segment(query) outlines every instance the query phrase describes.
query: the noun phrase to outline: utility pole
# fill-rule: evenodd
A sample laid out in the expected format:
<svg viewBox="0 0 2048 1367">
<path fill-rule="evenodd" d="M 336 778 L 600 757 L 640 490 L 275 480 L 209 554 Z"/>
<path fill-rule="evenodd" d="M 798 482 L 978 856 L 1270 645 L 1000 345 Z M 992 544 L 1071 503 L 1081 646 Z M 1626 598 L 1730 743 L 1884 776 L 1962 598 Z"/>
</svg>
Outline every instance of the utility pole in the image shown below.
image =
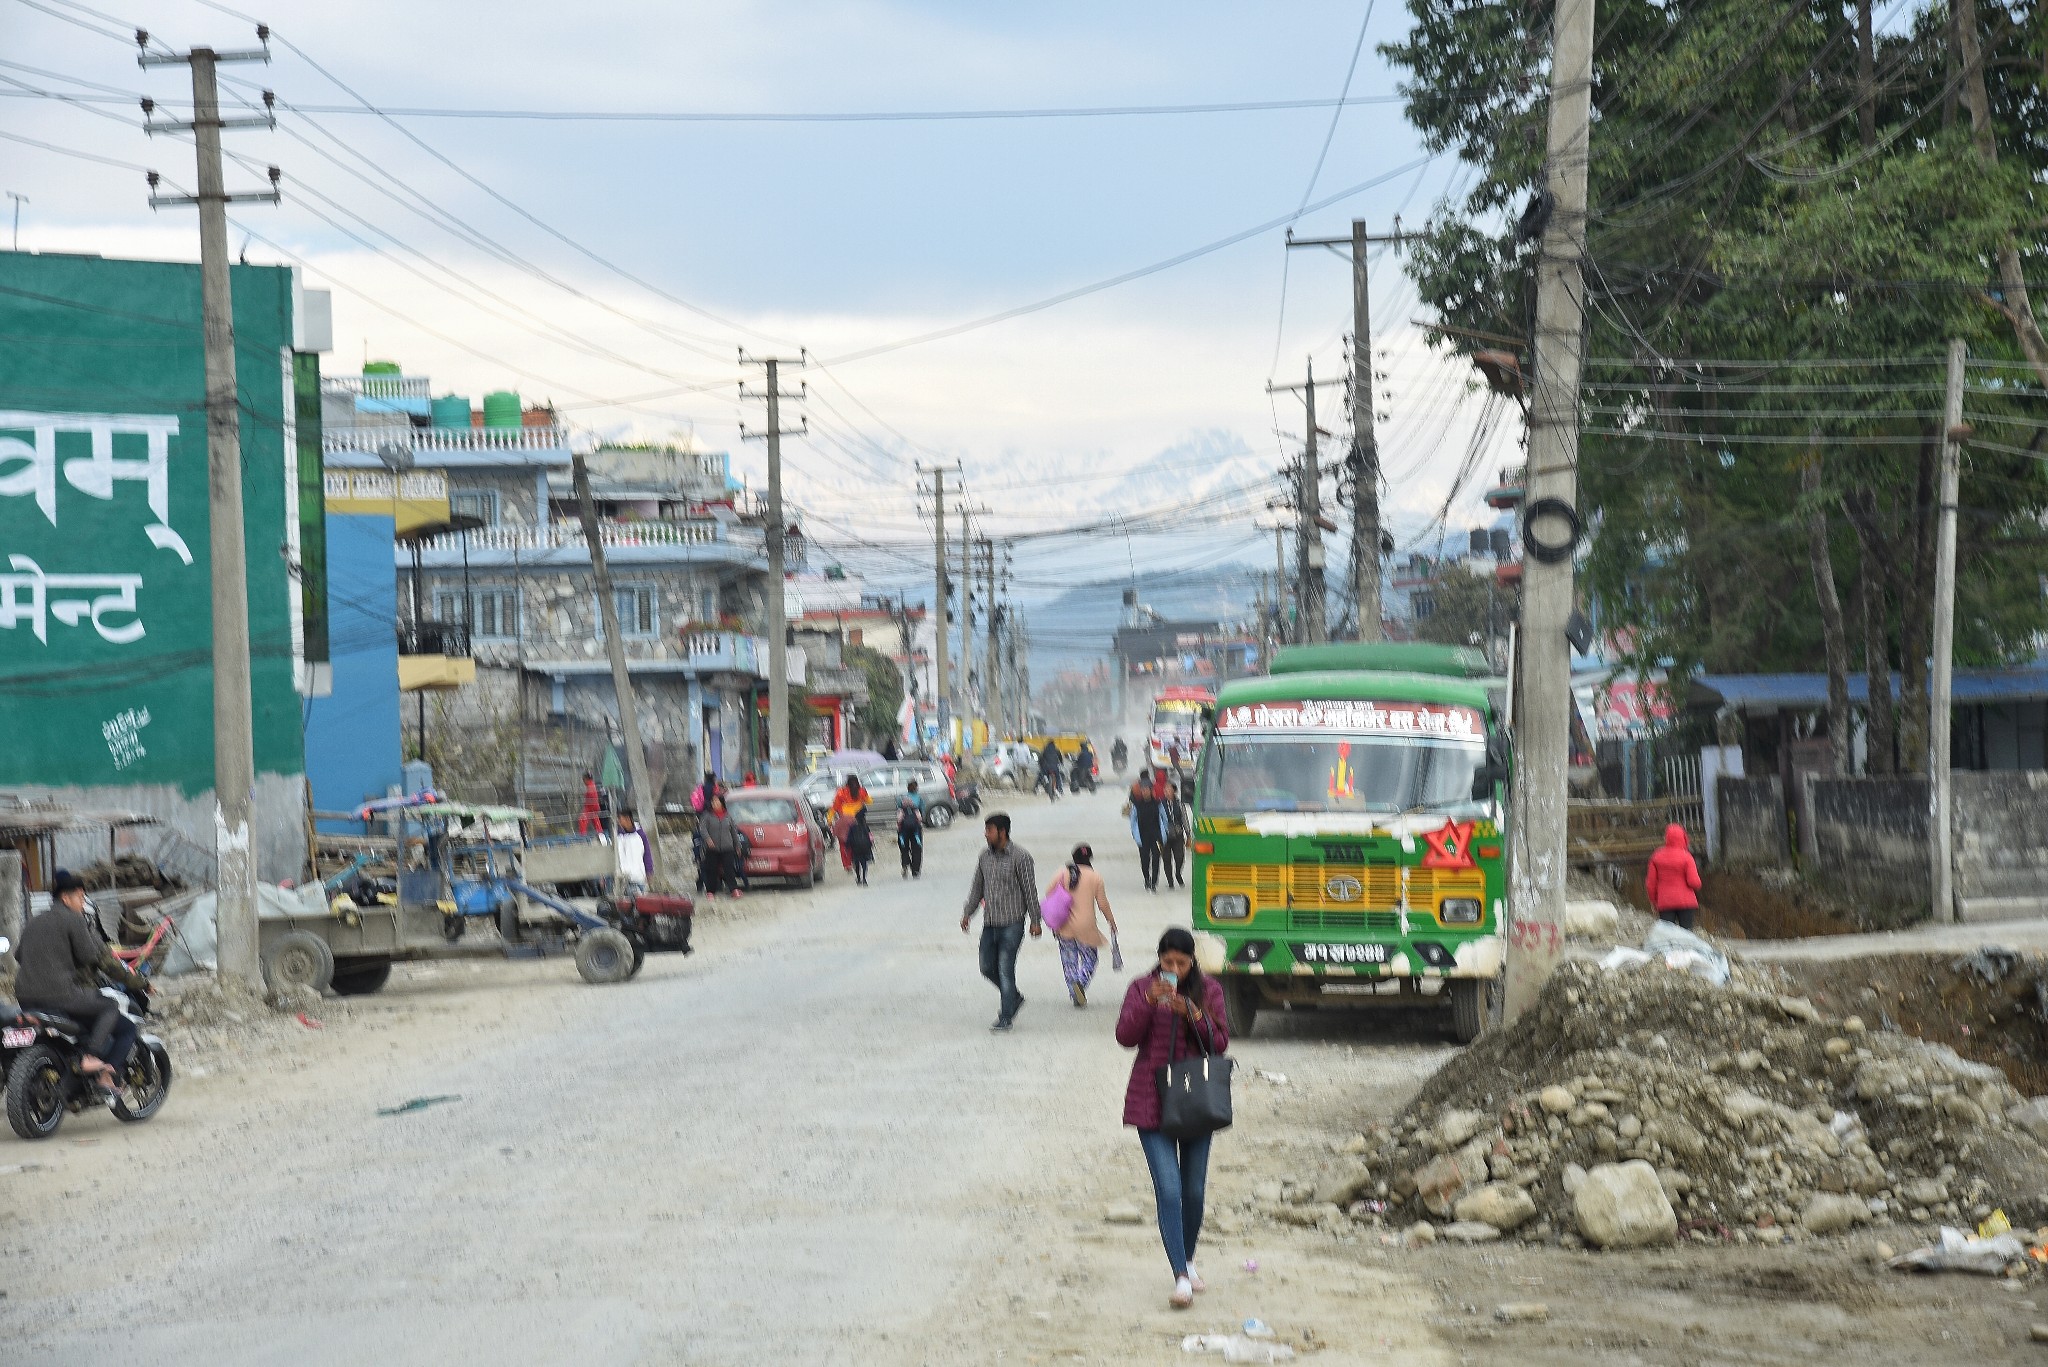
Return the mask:
<svg viewBox="0 0 2048 1367">
<path fill-rule="evenodd" d="M 951 625 L 948 610 L 948 569 L 945 524 L 945 476 L 948 467 L 918 467 L 918 474 L 932 477 L 935 543 L 935 574 L 934 627 L 935 661 L 934 694 L 941 751 L 950 745 L 949 729 L 951 712 L 948 648 Z"/>
<path fill-rule="evenodd" d="M 8 198 L 13 201 L 13 223 L 12 250 L 19 252 L 19 229 L 21 210 L 23 204 L 30 202 L 28 197 L 17 192 L 8 191 Z"/>
<path fill-rule="evenodd" d="M 592 496 L 585 457 L 580 445 L 572 451 L 572 480 L 583 537 L 589 554 L 615 694 L 632 801 L 658 871 L 660 867 L 654 794 L 648 774 L 620 621 Z"/>
<path fill-rule="evenodd" d="M 963 727 L 963 749 L 972 750 L 971 726 L 975 708 L 972 682 L 974 670 L 974 546 L 969 507 L 964 502 L 959 505 L 960 517 L 961 615 L 961 653 L 958 685 L 960 694 L 958 711 Z"/>
<path fill-rule="evenodd" d="M 1511 1018 L 1531 1006 L 1559 960 L 1562 947 L 1566 873 L 1567 769 L 1572 701 L 1567 623 L 1574 604 L 1574 553 L 1577 541 L 1576 480 L 1584 319 L 1581 256 L 1587 208 L 1594 0 L 1561 0 L 1556 13 L 1543 199 L 1548 211 L 1538 259 L 1534 367 L 1530 425 L 1521 644 L 1524 703 L 1518 714 L 1506 1012 Z"/>
<path fill-rule="evenodd" d="M 1285 526 L 1277 522 L 1273 527 L 1275 552 L 1275 566 L 1273 604 L 1274 608 L 1274 633 L 1275 645 L 1284 644 L 1291 635 L 1286 614 L 1286 577 L 1284 538 Z"/>
<path fill-rule="evenodd" d="M 1956 567 L 1956 519 L 1961 445 L 1970 432 L 1962 417 L 1967 349 L 1963 340 L 1952 340 L 1949 347 L 1937 536 L 1929 714 L 1929 770 L 1932 801 L 1930 839 L 1932 918 L 1937 921 L 1961 919 L 1954 897 L 1952 850 L 1951 698 Z"/>
<path fill-rule="evenodd" d="M 770 721 L 769 756 L 769 783 L 782 788 L 791 782 L 788 743 L 790 725 L 787 668 L 788 627 L 786 614 L 785 519 L 781 491 L 781 438 L 785 435 L 807 435 L 807 417 L 798 430 L 786 431 L 780 427 L 779 403 L 783 398 L 801 399 L 807 392 L 807 386 L 793 396 L 779 390 L 779 373 L 781 365 L 805 365 L 807 351 L 794 361 L 780 358 L 748 358 L 743 349 L 739 352 L 741 364 L 760 364 L 765 370 L 763 394 L 750 396 L 742 385 L 742 397 L 765 397 L 767 428 L 762 434 L 748 434 L 742 424 L 742 440 L 758 435 L 766 441 L 768 504 L 765 541 L 769 565 L 768 606 Z"/>
<path fill-rule="evenodd" d="M 982 543 L 984 578 L 988 603 L 988 616 L 985 663 L 983 677 L 984 714 L 993 740 L 999 735 L 1002 712 L 1002 699 L 1000 686 L 998 628 L 1000 610 L 997 605 L 994 550 L 992 539 L 984 536 Z"/>
<path fill-rule="evenodd" d="M 1373 243 L 1399 243 L 1420 235 L 1400 232 L 1398 217 L 1394 233 L 1371 235 L 1364 220 L 1353 220 L 1349 238 L 1296 238 L 1289 229 L 1287 247 L 1348 248 L 1353 278 L 1353 306 L 1352 373 L 1349 390 L 1354 447 L 1345 462 L 1353 489 L 1350 579 L 1361 642 L 1381 639 L 1381 610 L 1379 473 L 1373 393 L 1368 248 Z"/>
<path fill-rule="evenodd" d="M 160 177 L 150 171 L 150 208 L 196 206 L 199 217 L 209 493 L 209 537 L 212 638 L 215 823 L 217 870 L 216 934 L 218 972 L 261 992 L 257 916 L 257 871 L 251 833 L 254 775 L 248 599 L 238 395 L 225 209 L 229 202 L 278 202 L 279 170 L 270 167 L 270 191 L 226 193 L 222 168 L 221 133 L 229 127 L 275 127 L 274 115 L 224 120 L 220 114 L 216 68 L 220 63 L 269 62 L 267 26 L 257 26 L 261 49 L 236 51 L 196 48 L 183 55 L 151 55 L 146 32 L 137 33 L 140 66 L 189 65 L 193 90 L 193 118 L 189 123 L 153 121 L 153 101 L 145 101 L 146 130 L 189 129 L 196 143 L 197 195 L 164 197 L 155 193 Z"/>
<path fill-rule="evenodd" d="M 1318 387 L 1330 387 L 1342 382 L 1333 380 L 1314 381 L 1312 356 L 1308 362 L 1305 382 L 1294 385 L 1267 385 L 1267 393 L 1301 391 L 1306 404 L 1307 434 L 1297 482 L 1297 610 L 1300 616 L 1299 639 L 1310 644 L 1327 640 L 1323 534 L 1324 520 L 1320 508 L 1320 477 L 1315 392 Z"/>
</svg>

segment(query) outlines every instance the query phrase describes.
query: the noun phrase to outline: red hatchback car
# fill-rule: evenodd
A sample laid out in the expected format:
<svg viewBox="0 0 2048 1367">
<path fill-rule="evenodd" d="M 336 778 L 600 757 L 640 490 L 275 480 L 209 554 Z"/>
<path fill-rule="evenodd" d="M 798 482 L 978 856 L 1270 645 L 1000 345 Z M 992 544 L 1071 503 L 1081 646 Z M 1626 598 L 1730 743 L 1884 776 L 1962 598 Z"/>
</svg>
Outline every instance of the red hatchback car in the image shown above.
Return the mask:
<svg viewBox="0 0 2048 1367">
<path fill-rule="evenodd" d="M 730 793 L 727 810 L 748 843 L 746 870 L 749 878 L 774 877 L 791 879 L 800 890 L 810 888 L 825 872 L 825 836 L 809 806 L 795 789 L 749 788 Z"/>
</svg>

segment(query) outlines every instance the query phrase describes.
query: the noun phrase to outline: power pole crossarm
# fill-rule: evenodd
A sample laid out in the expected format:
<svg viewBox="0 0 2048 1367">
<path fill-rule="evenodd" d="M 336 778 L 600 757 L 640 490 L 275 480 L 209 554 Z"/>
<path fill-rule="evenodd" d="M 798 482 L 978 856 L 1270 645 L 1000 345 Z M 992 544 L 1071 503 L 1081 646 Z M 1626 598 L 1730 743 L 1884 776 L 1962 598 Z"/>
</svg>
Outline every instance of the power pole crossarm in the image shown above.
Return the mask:
<svg viewBox="0 0 2048 1367">
<path fill-rule="evenodd" d="M 230 199 L 276 199 L 276 193 L 231 196 L 224 186 L 217 67 L 220 62 L 269 61 L 267 48 L 257 52 L 222 52 L 202 47 L 178 56 L 141 55 L 143 66 L 182 64 L 190 66 L 193 92 L 193 120 L 173 126 L 192 133 L 197 155 L 197 195 L 171 198 L 152 196 L 151 206 L 196 205 L 199 217 L 208 474 L 217 879 L 217 960 L 220 973 L 261 991 L 257 911 L 257 867 L 251 832 L 254 779 L 250 640 L 237 379 L 225 210 Z"/>
<path fill-rule="evenodd" d="M 768 762 L 771 786 L 787 786 L 791 779 L 788 743 L 790 725 L 787 668 L 788 624 L 786 614 L 786 521 L 781 490 L 781 437 L 807 434 L 807 422 L 792 432 L 781 428 L 780 402 L 786 398 L 803 398 L 803 391 L 791 395 L 780 390 L 780 366 L 805 364 L 806 354 L 793 361 L 780 358 L 748 358 L 742 349 L 740 356 L 742 364 L 759 364 L 765 368 L 765 391 L 759 396 L 750 395 L 742 388 L 743 397 L 762 397 L 766 400 L 767 428 L 764 433 L 748 434 L 742 426 L 742 438 L 758 435 L 766 441 L 768 460 L 765 540 L 768 562 L 767 605 L 768 609 L 770 725 Z"/>
<path fill-rule="evenodd" d="M 1566 625 L 1575 602 L 1571 522 L 1543 508 L 1575 508 L 1585 296 L 1581 260 L 1587 207 L 1594 0 L 1561 0 L 1555 16 L 1545 186 L 1554 203 L 1537 262 L 1535 375 L 1529 424 L 1529 520 L 1520 641 L 1523 705 L 1518 715 L 1506 1010 L 1511 1017 L 1530 1007 L 1559 960 L 1562 949 L 1566 874 L 1567 769 L 1572 698 Z"/>
<path fill-rule="evenodd" d="M 1268 393 L 1300 391 L 1306 403 L 1307 434 L 1297 482 L 1295 506 L 1297 517 L 1297 609 L 1300 619 L 1298 639 L 1312 644 L 1326 641 L 1326 600 L 1320 502 L 1319 432 L 1316 415 L 1315 392 L 1318 387 L 1330 387 L 1343 383 L 1335 380 L 1316 381 L 1313 376 L 1313 361 L 1310 357 L 1304 383 L 1292 385 L 1268 385 Z"/>
</svg>

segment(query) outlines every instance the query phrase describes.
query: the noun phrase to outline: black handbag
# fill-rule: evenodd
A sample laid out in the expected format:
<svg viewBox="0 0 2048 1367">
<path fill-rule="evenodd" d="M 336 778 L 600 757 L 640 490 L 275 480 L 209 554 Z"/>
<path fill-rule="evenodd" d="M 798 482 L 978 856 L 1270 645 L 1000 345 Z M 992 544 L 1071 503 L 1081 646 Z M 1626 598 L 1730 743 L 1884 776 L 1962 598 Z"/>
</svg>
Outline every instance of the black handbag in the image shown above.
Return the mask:
<svg viewBox="0 0 2048 1367">
<path fill-rule="evenodd" d="M 1176 1019 L 1168 1064 L 1156 1071 L 1160 1100 L 1160 1131 L 1175 1139 L 1194 1139 L 1228 1128 L 1233 1121 L 1230 1085 L 1235 1061 L 1208 1048 L 1205 1040 L 1203 1054 L 1179 1060 L 1176 1055 L 1182 1024 Z"/>
</svg>

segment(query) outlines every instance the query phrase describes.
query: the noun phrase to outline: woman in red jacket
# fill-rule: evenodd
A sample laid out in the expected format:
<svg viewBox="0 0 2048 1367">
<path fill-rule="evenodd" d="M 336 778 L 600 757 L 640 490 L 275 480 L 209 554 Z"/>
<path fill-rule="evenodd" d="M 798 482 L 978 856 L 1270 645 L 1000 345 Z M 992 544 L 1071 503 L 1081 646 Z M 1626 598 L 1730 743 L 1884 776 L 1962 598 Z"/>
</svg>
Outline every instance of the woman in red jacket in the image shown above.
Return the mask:
<svg viewBox="0 0 2048 1367">
<path fill-rule="evenodd" d="M 1645 877 L 1646 889 L 1652 907 L 1659 919 L 1672 922 L 1689 931 L 1694 930 L 1699 905 L 1697 895 L 1702 885 L 1697 865 L 1687 846 L 1687 834 L 1683 826 L 1675 823 L 1667 826 L 1664 847 L 1651 855 Z"/>
<path fill-rule="evenodd" d="M 1157 967 L 1129 984 L 1115 1031 L 1119 1044 L 1137 1050 L 1127 1087 L 1123 1122 L 1136 1128 L 1154 1186 L 1160 1235 L 1176 1281 L 1169 1302 L 1177 1310 L 1191 1306 L 1195 1294 L 1206 1289 L 1192 1262 L 1202 1220 L 1211 1135 L 1179 1140 L 1162 1132 L 1158 1072 L 1174 1057 L 1224 1052 L 1229 1045 L 1222 988 L 1196 967 L 1192 933 L 1179 927 L 1167 929 L 1159 942 Z"/>
</svg>

